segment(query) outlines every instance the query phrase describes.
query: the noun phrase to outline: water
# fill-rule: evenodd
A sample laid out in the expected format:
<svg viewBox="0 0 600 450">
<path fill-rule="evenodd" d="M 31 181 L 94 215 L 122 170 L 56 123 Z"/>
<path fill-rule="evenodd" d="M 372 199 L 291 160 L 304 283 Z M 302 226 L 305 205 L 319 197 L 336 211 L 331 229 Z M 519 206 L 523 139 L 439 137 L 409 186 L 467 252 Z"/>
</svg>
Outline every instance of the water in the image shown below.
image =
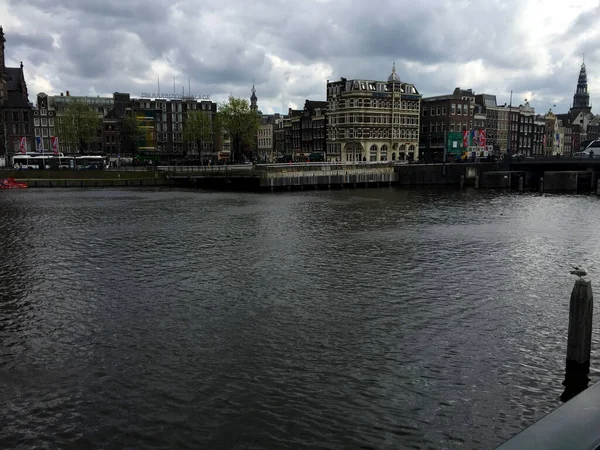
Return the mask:
<svg viewBox="0 0 600 450">
<path fill-rule="evenodd" d="M 564 370 L 569 295 L 574 281 L 567 273 L 567 263 L 578 262 L 598 274 L 600 210 L 596 196 L 523 195 L 485 191 L 374 189 L 256 195 L 181 191 L 33 189 L 0 193 L 0 447 L 33 448 L 288 448 L 301 449 L 492 448 L 558 406 Z M 600 348 L 597 333 L 593 335 L 593 349 Z"/>
</svg>

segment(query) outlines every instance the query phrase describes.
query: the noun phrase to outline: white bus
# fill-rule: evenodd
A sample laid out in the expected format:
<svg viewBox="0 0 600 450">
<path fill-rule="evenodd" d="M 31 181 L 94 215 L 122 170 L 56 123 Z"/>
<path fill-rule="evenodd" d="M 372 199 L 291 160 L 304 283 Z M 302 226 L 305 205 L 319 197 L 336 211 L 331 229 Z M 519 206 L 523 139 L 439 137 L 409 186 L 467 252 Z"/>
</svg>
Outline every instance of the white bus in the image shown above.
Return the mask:
<svg viewBox="0 0 600 450">
<path fill-rule="evenodd" d="M 46 169 L 63 168 L 69 168 L 72 157 L 65 157 L 62 153 L 58 154 L 27 153 L 25 154 L 15 154 L 12 158 L 12 167 L 19 169 L 41 169 L 45 167 Z"/>
<path fill-rule="evenodd" d="M 105 156 L 100 156 L 92 155 L 75 157 L 71 156 L 65 156 L 61 153 L 55 154 L 28 153 L 26 154 L 17 154 L 12 157 L 12 166 L 17 169 L 83 169 L 102 170 L 106 167 Z"/>
</svg>

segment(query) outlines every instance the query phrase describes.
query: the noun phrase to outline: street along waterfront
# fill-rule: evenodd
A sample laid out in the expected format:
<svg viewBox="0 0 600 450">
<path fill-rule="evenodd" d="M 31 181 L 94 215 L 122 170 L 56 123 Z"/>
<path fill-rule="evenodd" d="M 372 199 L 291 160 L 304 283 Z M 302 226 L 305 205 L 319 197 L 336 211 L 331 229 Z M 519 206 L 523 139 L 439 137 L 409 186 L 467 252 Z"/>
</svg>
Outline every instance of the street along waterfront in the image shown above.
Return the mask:
<svg viewBox="0 0 600 450">
<path fill-rule="evenodd" d="M 0 398 L 5 406 L 0 446 L 22 445 L 203 448 L 280 447 L 309 448 L 404 448 L 414 446 L 492 448 L 559 405 L 563 379 L 569 294 L 573 284 L 567 265 L 573 261 L 587 266 L 594 281 L 600 250 L 595 238 L 599 215 L 596 196 L 561 196 L 520 194 L 469 189 L 383 189 L 297 192 L 268 195 L 161 190 L 40 190 L 34 188 L 0 195 L 1 275 L 0 308 Z M 597 381 L 598 337 L 593 334 L 592 381 Z"/>
</svg>

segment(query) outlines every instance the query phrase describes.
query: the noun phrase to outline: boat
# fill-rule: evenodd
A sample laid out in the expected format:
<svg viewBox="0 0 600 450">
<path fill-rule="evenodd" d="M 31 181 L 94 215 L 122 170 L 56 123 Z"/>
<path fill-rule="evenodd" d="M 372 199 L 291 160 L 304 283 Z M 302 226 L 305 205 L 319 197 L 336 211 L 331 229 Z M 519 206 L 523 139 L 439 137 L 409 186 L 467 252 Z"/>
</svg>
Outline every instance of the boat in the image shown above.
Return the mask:
<svg viewBox="0 0 600 450">
<path fill-rule="evenodd" d="M 28 184 L 24 182 L 18 182 L 13 178 L 8 178 L 6 179 L 0 179 L 0 189 L 21 189 L 28 188 Z"/>
</svg>

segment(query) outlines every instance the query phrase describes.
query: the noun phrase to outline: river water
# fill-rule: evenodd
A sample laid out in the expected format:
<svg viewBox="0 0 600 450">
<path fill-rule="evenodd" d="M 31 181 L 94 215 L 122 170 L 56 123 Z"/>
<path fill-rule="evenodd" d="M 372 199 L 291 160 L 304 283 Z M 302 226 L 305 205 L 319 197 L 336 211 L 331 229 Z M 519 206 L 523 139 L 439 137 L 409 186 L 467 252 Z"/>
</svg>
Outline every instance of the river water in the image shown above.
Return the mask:
<svg viewBox="0 0 600 450">
<path fill-rule="evenodd" d="M 569 296 L 574 280 L 568 273 L 569 262 L 584 263 L 592 272 L 600 270 L 599 201 L 595 196 L 557 196 L 469 190 L 407 190 L 379 189 L 263 194 L 220 193 L 177 190 L 45 190 L 3 191 L 0 195 L 0 447 L 33 448 L 347 449 L 450 448 L 492 448 L 557 407 L 563 378 Z M 592 365 L 598 365 L 599 338 L 594 333 Z"/>
</svg>

